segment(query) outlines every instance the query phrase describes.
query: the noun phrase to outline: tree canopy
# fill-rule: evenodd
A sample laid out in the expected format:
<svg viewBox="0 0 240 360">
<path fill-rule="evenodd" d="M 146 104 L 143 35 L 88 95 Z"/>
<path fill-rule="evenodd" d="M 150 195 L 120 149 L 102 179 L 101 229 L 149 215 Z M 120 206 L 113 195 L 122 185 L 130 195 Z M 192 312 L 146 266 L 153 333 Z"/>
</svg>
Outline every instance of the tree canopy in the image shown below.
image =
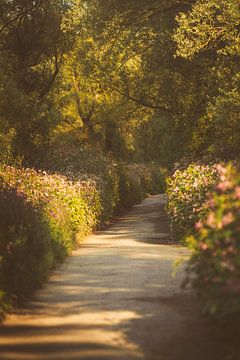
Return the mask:
<svg viewBox="0 0 240 360">
<path fill-rule="evenodd" d="M 70 153 L 74 149 L 95 149 L 123 160 L 157 162 L 169 167 L 184 157 L 192 159 L 207 157 L 233 159 L 238 156 L 240 141 L 239 109 L 240 101 L 239 92 L 240 6 L 238 0 L 188 0 L 152 0 L 148 1 L 118 0 L 52 0 L 18 1 L 0 0 L 0 65 L 0 145 L 2 149 L 2 161 L 19 158 L 33 165 L 41 164 L 50 153 L 61 148 Z"/>
</svg>

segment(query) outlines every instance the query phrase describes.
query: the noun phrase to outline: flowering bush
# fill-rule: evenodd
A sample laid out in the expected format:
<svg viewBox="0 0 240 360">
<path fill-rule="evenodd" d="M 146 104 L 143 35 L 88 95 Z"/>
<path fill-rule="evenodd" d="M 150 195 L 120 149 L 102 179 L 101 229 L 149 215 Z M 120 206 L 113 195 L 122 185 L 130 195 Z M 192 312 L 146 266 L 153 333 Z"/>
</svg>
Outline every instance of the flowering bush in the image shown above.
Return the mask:
<svg viewBox="0 0 240 360">
<path fill-rule="evenodd" d="M 148 191 L 154 188 L 158 189 L 158 177 L 163 181 L 163 175 L 159 168 L 155 168 L 150 171 L 143 165 L 123 165 L 115 164 L 111 159 L 103 159 L 96 165 L 97 171 L 90 166 L 91 174 L 85 174 L 77 168 L 68 169 L 63 175 L 30 169 L 20 169 L 9 166 L 0 167 L 0 317 L 10 298 L 20 300 L 25 299 L 34 289 L 38 287 L 48 274 L 51 268 L 58 262 L 63 260 L 66 255 L 79 245 L 81 239 L 93 229 L 109 220 L 117 210 L 125 208 L 142 199 Z"/>
<path fill-rule="evenodd" d="M 196 226 L 197 230 L 196 235 L 188 237 L 187 242 L 193 253 L 188 270 L 190 278 L 204 300 L 206 305 L 205 309 L 209 312 L 223 317 L 240 311 L 240 174 L 230 165 L 226 167 L 219 165 L 218 170 L 220 174 L 220 182 L 217 186 L 215 191 L 211 196 L 209 203 L 210 209 L 208 216 L 203 222 L 199 222 Z M 194 273 L 194 277 L 190 276 Z"/>
<path fill-rule="evenodd" d="M 0 303 L 5 304 L 4 299 L 7 300 L 6 295 L 21 300 L 27 295 L 36 287 L 38 287 L 41 282 L 46 276 L 48 271 L 54 263 L 54 260 L 60 260 L 65 253 L 64 245 L 59 242 L 57 238 L 52 238 L 53 232 L 40 216 L 41 209 L 33 206 L 26 196 L 18 192 L 17 188 L 7 188 L 3 186 L 0 192 L 0 242 L 1 246 L 0 251 L 0 287 L 3 295 Z M 6 292 L 5 297 L 3 291 Z"/>
<path fill-rule="evenodd" d="M 77 148 L 73 145 L 70 152 L 63 148 L 61 152 L 55 150 L 50 153 L 49 159 L 43 165 L 52 171 L 59 171 L 74 179 L 94 179 L 98 191 L 101 199 L 102 209 L 99 221 L 100 224 L 107 222 L 118 211 L 128 208 L 145 197 L 147 193 L 156 193 L 165 191 L 166 183 L 166 170 L 156 165 L 150 164 L 135 164 L 119 163 L 99 151 L 89 149 Z"/>
<path fill-rule="evenodd" d="M 21 196 L 25 196 L 27 200 L 34 206 L 39 208 L 43 217 L 47 219 L 51 218 L 51 226 L 61 226 L 64 224 L 70 228 L 68 237 L 64 233 L 64 242 L 69 243 L 69 249 L 77 245 L 79 235 L 84 234 L 96 225 L 99 211 L 100 211 L 100 199 L 93 181 L 73 181 L 64 176 L 56 174 L 49 174 L 44 171 L 36 171 L 32 169 L 19 169 L 9 166 L 0 172 L 0 176 L 2 180 L 3 186 L 17 189 L 17 194 Z"/>
<path fill-rule="evenodd" d="M 179 239 L 183 239 L 185 235 L 193 230 L 195 223 L 205 218 L 208 212 L 208 195 L 211 190 L 213 190 L 219 178 L 217 168 L 213 166 L 200 165 L 196 164 L 192 164 L 184 170 L 176 170 L 172 177 L 169 177 L 167 181 L 167 192 L 168 198 L 167 211 L 169 215 L 173 230 L 175 234 Z"/>
<path fill-rule="evenodd" d="M 28 169 L 17 169 L 9 166 L 0 170 L 0 289 L 20 300 L 25 298 L 41 283 L 55 263 L 62 260 L 72 249 L 77 247 L 82 237 L 90 232 L 96 226 L 101 210 L 100 197 L 93 181 L 72 181 L 63 176 L 55 174 L 50 175 L 45 172 Z"/>
</svg>

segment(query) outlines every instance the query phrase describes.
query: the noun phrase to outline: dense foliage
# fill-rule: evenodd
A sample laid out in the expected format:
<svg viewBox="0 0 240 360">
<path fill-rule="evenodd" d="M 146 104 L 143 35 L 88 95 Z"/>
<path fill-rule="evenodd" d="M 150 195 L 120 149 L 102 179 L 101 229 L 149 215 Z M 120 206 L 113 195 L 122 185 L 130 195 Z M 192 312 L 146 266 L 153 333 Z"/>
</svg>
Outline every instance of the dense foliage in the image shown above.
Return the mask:
<svg viewBox="0 0 240 360">
<path fill-rule="evenodd" d="M 235 169 L 231 167 L 219 167 L 221 174 L 221 180 L 217 187 L 215 192 L 211 195 L 210 202 L 210 210 L 208 216 L 204 221 L 197 224 L 197 232 L 192 236 L 187 239 L 188 244 L 193 251 L 193 253 L 188 271 L 194 285 L 205 302 L 205 310 L 220 317 L 226 317 L 240 312 L 240 303 L 239 299 L 240 289 L 240 240 L 239 236 L 240 222 L 240 175 Z"/>
<path fill-rule="evenodd" d="M 155 161 L 169 167 L 186 154 L 194 160 L 204 155 L 232 159 L 238 155 L 240 129 L 238 120 L 239 106 L 239 0 L 222 1 L 190 0 L 147 1 L 83 0 L 37 0 L 15 1 L 0 0 L 0 134 L 1 162 L 13 162 L 16 158 L 26 164 L 44 167 L 44 160 L 50 150 L 65 147 L 97 148 L 104 152 L 111 153 L 115 158 L 140 162 Z"/>
<path fill-rule="evenodd" d="M 56 260 L 72 249 L 83 235 L 96 225 L 106 222 L 118 211 L 130 206 L 149 192 L 163 190 L 165 171 L 159 171 L 159 166 L 172 170 L 175 163 L 185 158 L 188 164 L 205 161 L 208 165 L 191 165 L 186 169 L 177 171 L 168 182 L 168 209 L 176 235 L 180 238 L 195 230 L 194 222 L 205 221 L 209 209 L 208 194 L 215 186 L 219 171 L 208 164 L 220 161 L 239 160 L 240 136 L 240 71 L 240 0 L 23 0 L 0 0 L 0 162 L 1 166 L 0 197 L 3 228 L 0 232 L 1 248 L 5 255 L 1 259 L 1 266 L 10 266 L 6 259 L 17 262 L 12 268 L 20 277 L 26 267 L 40 266 L 39 281 Z M 213 267 L 208 251 L 202 253 L 198 247 L 203 241 L 227 236 L 225 230 L 208 228 L 204 228 L 192 239 L 198 264 L 193 270 L 199 272 L 203 263 Z M 211 214 L 219 214 L 225 205 L 219 203 L 224 199 L 233 206 L 233 213 L 237 224 L 237 200 L 230 200 L 230 193 L 216 193 L 216 208 L 212 208 Z M 25 259 L 23 254 L 33 247 L 36 258 Z M 17 283 L 25 285 L 19 279 L 7 282 L 13 290 Z M 39 238 L 33 238 L 33 229 L 38 229 Z M 47 173 L 26 169 L 26 167 L 45 170 Z M 199 274 L 199 287 L 206 291 Z M 23 265 L 12 258 L 23 257 Z M 18 166 L 24 166 L 26 170 L 17 170 Z M 11 245 L 11 235 L 15 239 Z"/>
<path fill-rule="evenodd" d="M 73 182 L 61 175 L 50 175 L 44 172 L 39 172 L 29 169 L 18 169 L 10 167 L 1 170 L 0 177 L 1 184 L 0 201 L 1 254 L 0 267 L 0 288 L 10 295 L 22 300 L 41 284 L 48 274 L 50 269 L 58 262 L 62 260 L 74 248 L 78 245 L 83 236 L 90 232 L 97 223 L 101 209 L 100 198 L 95 185 L 92 181 L 84 181 Z"/>
<path fill-rule="evenodd" d="M 217 169 L 213 166 L 195 164 L 191 164 L 185 170 L 176 170 L 172 176 L 168 178 L 168 185 L 167 190 L 168 200 L 167 209 L 175 235 L 180 239 L 184 238 L 188 232 L 191 232 L 197 222 L 203 220 L 208 212 L 209 205 L 208 202 L 209 192 L 213 190 L 218 180 L 218 174 Z"/>
<path fill-rule="evenodd" d="M 231 315 L 239 314 L 240 310 L 239 294 L 240 290 L 240 241 L 239 237 L 240 219 L 240 194 L 240 175 L 238 170 L 230 164 L 226 165 L 219 164 L 210 166 L 195 164 L 191 164 L 188 168 L 176 171 L 168 181 L 168 210 L 175 234 L 179 239 L 183 239 L 185 243 L 191 250 L 191 257 L 187 269 L 187 282 L 191 282 L 198 292 L 203 301 L 204 311 L 225 320 Z M 235 323 L 239 320 L 237 316 Z"/>
<path fill-rule="evenodd" d="M 158 192 L 159 180 L 156 176 L 157 169 L 148 169 L 143 165 L 113 166 L 107 165 L 103 178 L 99 176 L 91 179 L 91 175 L 73 174 L 66 176 L 28 169 L 20 169 L 8 166 L 3 167 L 0 172 L 0 245 L 0 286 L 1 294 L 0 307 L 4 308 L 10 300 L 22 300 L 41 284 L 55 264 L 60 261 L 75 248 L 79 245 L 82 238 L 98 226 L 110 219 L 117 210 L 125 208 L 139 201 L 146 195 L 146 191 L 153 191 L 156 185 Z M 162 170 L 158 169 L 158 177 Z M 106 175 L 108 173 L 108 180 L 106 183 Z"/>
</svg>

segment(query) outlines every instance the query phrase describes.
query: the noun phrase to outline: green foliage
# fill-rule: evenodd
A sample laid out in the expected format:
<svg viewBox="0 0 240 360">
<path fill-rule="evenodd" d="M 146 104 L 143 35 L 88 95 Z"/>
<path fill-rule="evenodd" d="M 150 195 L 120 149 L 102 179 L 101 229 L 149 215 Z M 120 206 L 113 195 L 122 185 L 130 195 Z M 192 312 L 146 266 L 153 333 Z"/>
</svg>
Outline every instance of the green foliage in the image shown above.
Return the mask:
<svg viewBox="0 0 240 360">
<path fill-rule="evenodd" d="M 73 50 L 69 55 L 67 62 L 63 67 L 63 83 L 66 89 L 65 94 L 66 101 L 62 111 L 69 116 L 68 128 L 76 126 L 82 134 L 82 142 L 98 145 L 106 152 L 110 152 L 117 159 L 143 162 L 148 161 L 156 161 L 166 166 L 181 155 L 179 149 L 184 147 L 185 135 L 183 131 L 181 135 L 179 129 L 182 117 L 186 112 L 186 105 L 191 108 L 193 80 L 184 68 L 184 64 L 173 58 L 175 45 L 171 38 L 171 32 L 175 23 L 174 18 L 178 11 L 188 8 L 185 3 L 174 0 L 160 3 L 155 0 L 151 0 L 148 4 L 144 2 L 88 1 L 76 1 L 66 14 L 63 24 L 64 31 L 72 31 L 78 34 Z M 176 143 L 178 154 L 171 144 Z M 157 123 L 151 120 L 157 118 Z M 162 19 L 159 23 L 159 14 Z"/>
<path fill-rule="evenodd" d="M 1 200 L 3 209 L 7 209 L 3 227 L 4 258 L 0 264 L 4 264 L 5 259 L 14 262 L 16 279 L 9 282 L 9 286 L 23 288 L 22 275 L 28 267 L 40 266 L 39 283 L 55 262 L 78 245 L 81 238 L 93 228 L 107 222 L 117 211 L 127 208 L 149 193 L 164 191 L 166 171 L 153 162 L 172 170 L 174 163 L 185 157 L 189 164 L 210 157 L 213 161 L 239 159 L 240 136 L 239 59 L 239 20 L 240 8 L 238 0 L 148 0 L 69 0 L 11 0 L 0 0 L 0 164 L 17 165 L 46 169 L 48 173 L 25 169 L 5 168 L 1 171 Z M 208 211 L 208 192 L 213 189 L 218 179 L 217 171 L 213 166 L 193 165 L 184 170 L 176 172 L 168 182 L 168 209 L 176 235 L 181 238 L 193 231 L 194 223 L 206 218 Z M 14 252 L 8 255 L 5 242 L 12 237 L 14 246 Z M 35 251 L 31 257 L 31 247 L 38 249 L 41 259 Z M 33 282 L 34 275 L 27 274 L 29 283 Z M 40 237 L 33 240 L 33 234 L 36 230 Z"/>
<path fill-rule="evenodd" d="M 39 167 L 54 143 L 57 152 L 61 143 L 69 146 L 73 142 L 83 149 L 96 148 L 120 161 L 141 162 L 156 162 L 169 168 L 183 157 L 190 154 L 193 161 L 207 154 L 227 160 L 235 158 L 238 153 L 240 133 L 239 122 L 239 5 L 237 0 L 206 1 L 202 0 L 141 1 L 49 0 L 38 1 L 0 0 L 0 13 L 0 146 L 5 148 L 2 161 L 13 162 L 16 157 L 21 158 L 25 166 Z"/>
<path fill-rule="evenodd" d="M 114 160 L 110 155 L 106 156 L 100 151 L 87 150 L 80 148 L 73 144 L 69 147 L 64 146 L 59 148 L 59 151 L 54 150 L 49 153 L 49 157 L 43 165 L 52 171 L 58 171 L 69 176 L 74 179 L 94 179 L 101 198 L 102 210 L 100 218 L 100 223 L 107 222 L 119 209 L 124 210 L 145 197 L 147 193 L 152 193 L 164 192 L 166 187 L 166 181 L 167 171 L 158 165 L 150 164 L 130 164 Z"/>
<path fill-rule="evenodd" d="M 230 164 L 226 166 L 221 165 L 207 166 L 192 164 L 186 170 L 177 170 L 173 176 L 168 181 L 168 212 L 177 235 L 182 237 L 192 253 L 187 269 L 187 282 L 191 282 L 198 292 L 203 301 L 205 312 L 221 319 L 226 319 L 240 312 L 239 294 L 240 288 L 239 278 L 240 272 L 239 222 L 240 190 L 240 178 L 239 171 Z"/>
<path fill-rule="evenodd" d="M 53 266 L 64 258 L 70 251 L 78 246 L 82 238 L 96 226 L 101 209 L 100 200 L 93 182 L 89 180 L 84 182 L 73 182 L 62 176 L 54 174 L 50 175 L 44 172 L 39 172 L 29 169 L 18 169 L 11 167 L 6 167 L 0 172 L 1 180 L 0 207 L 1 211 L 0 224 L 1 250 L 0 273 L 1 288 L 9 295 L 14 295 L 18 300 L 22 300 L 32 292 L 46 277 Z"/>
<path fill-rule="evenodd" d="M 178 49 L 177 54 L 187 58 L 191 58 L 200 52 L 212 49 L 216 50 L 218 54 L 228 55 L 240 55 L 240 43 L 239 24 L 240 6 L 238 0 L 213 0 L 207 1 L 198 0 L 193 6 L 190 12 L 186 13 L 180 13 L 177 17 L 179 27 L 176 31 L 174 37 L 178 44 Z"/>
<path fill-rule="evenodd" d="M 13 151 L 13 147 L 12 145 L 15 134 L 15 130 L 10 128 L 8 131 L 4 132 L 0 132 L 0 164 L 11 164 L 14 160 Z"/>
<path fill-rule="evenodd" d="M 57 259 L 63 258 L 64 250 L 64 246 L 57 242 L 56 238 L 51 240 L 52 230 L 41 218 L 37 210 L 23 195 L 18 193 L 17 189 L 12 188 L 6 189 L 5 186 L 1 190 L 1 230 L 0 237 L 1 249 L 0 278 L 1 290 L 3 288 L 9 298 L 10 295 L 14 299 L 22 300 L 41 284 Z"/>
<path fill-rule="evenodd" d="M 221 318 L 225 318 L 234 314 L 239 313 L 240 309 L 239 292 L 240 294 L 240 240 L 239 236 L 240 220 L 239 214 L 240 202 L 240 178 L 239 173 L 232 166 L 224 167 L 219 165 L 220 176 L 221 180 L 210 199 L 210 211 L 207 218 L 196 226 L 198 230 L 195 235 L 188 238 L 187 241 L 189 246 L 193 252 L 188 269 L 190 278 L 201 296 L 204 300 L 206 311 L 213 315 Z"/>
<path fill-rule="evenodd" d="M 0 0 L 0 67 L 0 131 L 6 134 L 13 129 L 15 134 L 12 144 L 12 152 L 14 156 L 24 156 L 28 163 L 36 164 L 43 155 L 49 140 L 49 131 L 60 121 L 53 114 L 58 112 L 54 99 L 50 94 L 60 69 L 64 54 L 68 51 L 71 42 L 69 38 L 66 43 L 66 35 L 61 28 L 62 19 L 68 5 L 64 0 L 22 1 L 16 0 L 12 1 Z"/>
<path fill-rule="evenodd" d="M 156 179 L 154 179 L 154 175 L 152 170 L 150 166 L 149 167 L 145 165 L 141 164 L 123 164 L 118 168 L 119 180 L 119 193 L 120 195 L 118 207 L 121 210 L 131 207 L 132 205 L 141 201 L 145 197 L 146 193 L 153 193 L 152 188 L 154 183 L 156 187 L 158 185 Z M 160 185 L 157 191 L 161 191 Z"/>
<path fill-rule="evenodd" d="M 208 213 L 208 198 L 209 192 L 213 190 L 218 180 L 218 174 L 217 169 L 213 166 L 200 165 L 196 164 L 192 164 L 183 170 L 176 170 L 172 177 L 169 177 L 167 183 L 167 194 L 168 198 L 167 209 L 174 232 L 178 239 L 184 239 L 187 233 L 192 233 L 195 224 L 199 221 L 204 219 Z"/>
<path fill-rule="evenodd" d="M 119 165 L 107 158 L 100 157 L 88 163 L 91 174 L 83 174 L 78 167 L 83 161 L 76 163 L 75 173 L 72 169 L 65 172 L 68 176 L 25 168 L 17 168 L 9 166 L 3 166 L 0 171 L 0 308 L 0 317 L 11 302 L 24 300 L 44 281 L 55 264 L 63 260 L 71 251 L 79 246 L 82 239 L 94 229 L 108 222 L 117 211 L 125 209 L 139 201 L 144 197 L 147 191 L 160 191 L 160 181 L 163 181 L 164 173 L 158 168 L 153 166 L 149 168 L 143 165 Z"/>
<path fill-rule="evenodd" d="M 207 154 L 219 159 L 226 160 L 238 158 L 239 141 L 240 137 L 239 128 L 239 72 L 240 38 L 239 29 L 240 7 L 238 0 L 210 0 L 212 1 L 198 0 L 188 12 L 181 13 L 176 17 L 178 26 L 174 33 L 173 38 L 177 44 L 177 55 L 190 60 L 192 64 L 195 61 L 200 61 L 202 72 L 201 81 L 206 84 L 202 90 L 205 97 L 205 104 L 202 112 L 200 111 L 192 133 L 192 138 L 190 146 L 191 152 L 197 158 Z M 208 73 L 207 79 L 204 73 Z"/>
</svg>

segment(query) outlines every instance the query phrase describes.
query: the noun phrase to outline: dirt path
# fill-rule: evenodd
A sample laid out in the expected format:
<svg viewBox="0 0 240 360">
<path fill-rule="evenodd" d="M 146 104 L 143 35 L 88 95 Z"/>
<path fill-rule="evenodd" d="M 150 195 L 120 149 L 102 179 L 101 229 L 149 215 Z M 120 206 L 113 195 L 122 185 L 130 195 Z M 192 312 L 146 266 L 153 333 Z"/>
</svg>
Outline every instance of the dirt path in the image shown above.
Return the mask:
<svg viewBox="0 0 240 360">
<path fill-rule="evenodd" d="M 205 322 L 198 314 L 197 300 L 191 292 L 181 290 L 180 285 L 184 274 L 181 270 L 176 277 L 172 277 L 172 264 L 176 259 L 188 257 L 188 251 L 183 247 L 167 244 L 169 237 L 167 224 L 163 208 L 164 195 L 151 196 L 118 220 L 106 230 L 88 238 L 82 247 L 69 258 L 59 270 L 55 272 L 43 289 L 37 293 L 32 302 L 9 316 L 0 330 L 0 359 L 30 360 L 75 360 L 79 359 L 100 360 L 133 360 L 137 359 L 152 360 L 219 360 L 220 358 L 216 351 L 218 347 L 212 338 Z"/>
</svg>

